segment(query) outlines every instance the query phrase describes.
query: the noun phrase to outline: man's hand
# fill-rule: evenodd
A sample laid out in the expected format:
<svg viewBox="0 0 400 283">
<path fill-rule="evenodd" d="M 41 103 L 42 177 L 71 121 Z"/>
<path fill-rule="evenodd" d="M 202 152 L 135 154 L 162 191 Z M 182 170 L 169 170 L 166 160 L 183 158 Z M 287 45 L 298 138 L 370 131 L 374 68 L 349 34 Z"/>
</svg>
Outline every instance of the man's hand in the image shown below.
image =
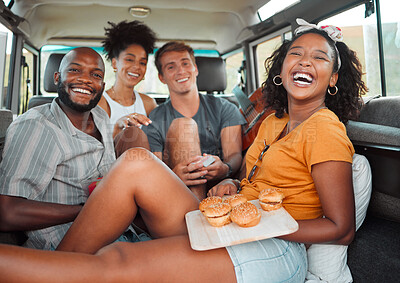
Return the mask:
<svg viewBox="0 0 400 283">
<path fill-rule="evenodd" d="M 192 158 L 187 161 L 179 163 L 173 168 L 173 172 L 184 182 L 186 186 L 191 186 L 205 184 L 207 181 L 206 177 L 205 177 L 208 172 L 208 167 L 205 169 L 202 162 L 198 162 L 203 158 L 201 156 L 197 156 Z"/>
<path fill-rule="evenodd" d="M 229 167 L 217 156 L 204 154 L 204 157 L 208 156 L 212 156 L 215 160 L 212 164 L 205 168 L 203 168 L 207 170 L 207 175 L 206 173 L 205 178 L 208 180 L 216 180 L 223 179 L 228 176 L 227 175 L 229 171 Z"/>
<path fill-rule="evenodd" d="M 207 196 L 219 196 L 221 197 L 225 195 L 232 195 L 236 194 L 238 189 L 237 185 L 238 185 L 237 180 L 229 179 L 225 179 L 216 185 L 208 191 Z"/>
</svg>

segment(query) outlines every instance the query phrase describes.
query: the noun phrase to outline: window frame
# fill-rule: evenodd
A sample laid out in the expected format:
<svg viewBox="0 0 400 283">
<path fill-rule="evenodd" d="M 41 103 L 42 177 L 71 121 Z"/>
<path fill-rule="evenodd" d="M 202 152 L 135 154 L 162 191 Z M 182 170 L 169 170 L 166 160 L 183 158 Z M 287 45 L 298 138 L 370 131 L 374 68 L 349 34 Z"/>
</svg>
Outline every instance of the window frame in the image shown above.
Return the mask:
<svg viewBox="0 0 400 283">
<path fill-rule="evenodd" d="M 259 87 L 261 82 L 258 81 L 259 74 L 258 73 L 257 58 L 257 54 L 256 50 L 258 45 L 271 39 L 280 36 L 282 43 L 285 38 L 285 34 L 288 32 L 292 32 L 291 25 L 287 26 L 269 34 L 258 38 L 248 43 L 249 60 L 247 60 L 248 64 L 248 81 L 247 79 L 248 84 L 247 89 L 252 93 Z"/>
<path fill-rule="evenodd" d="M 226 63 L 227 59 L 240 53 L 242 53 L 243 57 L 242 64 L 241 62 L 241 67 L 239 67 L 240 69 L 243 65 L 243 60 L 246 61 L 245 50 L 243 46 L 238 48 L 237 48 L 221 55 L 221 57 L 225 62 Z M 227 66 L 226 64 L 227 81 L 227 88 L 225 89 L 224 94 L 231 95 L 233 95 L 232 91 L 228 89 L 228 77 Z M 246 86 L 246 81 L 244 83 Z M 237 71 L 239 72 L 239 68 Z"/>
</svg>

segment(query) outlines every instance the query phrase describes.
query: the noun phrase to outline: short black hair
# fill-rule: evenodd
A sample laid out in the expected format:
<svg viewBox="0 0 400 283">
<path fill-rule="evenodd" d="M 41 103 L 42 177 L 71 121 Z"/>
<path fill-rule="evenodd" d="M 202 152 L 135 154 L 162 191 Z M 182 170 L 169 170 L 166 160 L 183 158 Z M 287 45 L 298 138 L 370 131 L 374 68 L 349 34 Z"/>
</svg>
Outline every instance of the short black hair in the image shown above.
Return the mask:
<svg viewBox="0 0 400 283">
<path fill-rule="evenodd" d="M 105 33 L 106 39 L 102 42 L 104 50 L 106 51 L 106 58 L 109 60 L 119 57 L 120 53 L 133 44 L 139 45 L 143 47 L 147 55 L 151 54 L 154 50 L 156 38 L 156 34 L 146 25 L 142 22 L 136 20 L 131 22 L 123 21 L 117 24 L 110 22 L 107 23 L 112 27 L 105 28 Z"/>
</svg>

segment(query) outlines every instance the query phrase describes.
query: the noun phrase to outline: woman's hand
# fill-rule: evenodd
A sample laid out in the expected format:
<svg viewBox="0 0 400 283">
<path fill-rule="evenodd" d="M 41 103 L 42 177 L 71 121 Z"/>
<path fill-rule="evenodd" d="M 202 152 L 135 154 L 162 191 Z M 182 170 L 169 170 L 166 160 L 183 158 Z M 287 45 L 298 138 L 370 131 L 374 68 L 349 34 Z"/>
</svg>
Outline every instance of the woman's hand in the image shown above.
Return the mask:
<svg viewBox="0 0 400 283">
<path fill-rule="evenodd" d="M 238 180 L 230 179 L 226 179 L 222 181 L 208 191 L 207 196 L 218 196 L 222 197 L 224 195 L 233 195 L 237 193 L 239 183 Z"/>
<path fill-rule="evenodd" d="M 131 113 L 131 114 L 126 115 L 117 120 L 116 124 L 120 129 L 124 129 L 131 126 L 141 127 L 143 125 L 147 126 L 148 125 L 153 122 L 149 119 L 149 118 L 142 114 L 135 113 Z"/>
<path fill-rule="evenodd" d="M 128 127 L 134 126 L 139 128 L 143 125 L 147 126 L 148 125 L 153 122 L 146 116 L 141 114 L 136 113 L 133 113 L 126 115 L 118 119 L 114 126 L 113 135 L 113 137 L 115 137 L 122 131 Z"/>
</svg>

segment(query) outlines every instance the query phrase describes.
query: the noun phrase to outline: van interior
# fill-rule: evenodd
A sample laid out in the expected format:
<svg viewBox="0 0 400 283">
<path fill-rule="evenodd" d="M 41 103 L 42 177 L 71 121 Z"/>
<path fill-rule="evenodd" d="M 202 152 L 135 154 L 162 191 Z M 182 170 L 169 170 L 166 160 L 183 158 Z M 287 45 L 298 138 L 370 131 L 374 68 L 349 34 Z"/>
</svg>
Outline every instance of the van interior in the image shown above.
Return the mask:
<svg viewBox="0 0 400 283">
<path fill-rule="evenodd" d="M 333 24 L 342 27 L 345 42 L 356 51 L 363 64 L 364 79 L 369 89 L 367 96 L 363 97 L 365 104 L 358 119 L 351 121 L 345 126 L 357 152 L 367 158 L 372 171 L 372 192 L 365 221 L 357 232 L 355 239 L 348 249 L 347 260 L 354 282 L 398 282 L 400 277 L 400 118 L 400 85 L 397 80 L 400 75 L 400 23 L 397 13 L 400 3 L 393 0 L 337 0 L 333 1 L 315 0 L 280 1 L 270 0 L 211 0 L 193 1 L 171 0 L 140 0 L 136 1 L 120 0 L 62 0 L 12 0 L 0 2 L 0 153 L 3 147 L 7 127 L 17 116 L 38 105 L 50 102 L 56 95 L 52 77 L 65 53 L 77 46 L 90 46 L 104 56 L 102 45 L 104 38 L 104 28 L 111 22 L 138 20 L 142 21 L 157 33 L 156 49 L 171 40 L 182 40 L 195 50 L 196 62 L 199 69 L 198 85 L 201 92 L 223 97 L 236 104 L 243 112 L 256 110 L 258 114 L 270 113 L 268 107 L 255 98 L 265 78 L 264 61 L 281 42 L 291 38 L 299 17 L 316 24 Z M 138 85 L 138 90 L 156 99 L 158 105 L 168 99 L 168 89 L 158 79 L 153 56 L 151 53 L 145 80 Z M 20 232 L 0 233 L 0 242 L 21 245 L 25 236 Z M 106 85 L 111 86 L 114 80 L 111 64 L 106 61 Z M 248 120 L 247 130 L 260 124 L 264 115 L 257 115 L 252 120 Z M 243 136 L 243 141 L 250 144 L 255 136 Z"/>
</svg>

